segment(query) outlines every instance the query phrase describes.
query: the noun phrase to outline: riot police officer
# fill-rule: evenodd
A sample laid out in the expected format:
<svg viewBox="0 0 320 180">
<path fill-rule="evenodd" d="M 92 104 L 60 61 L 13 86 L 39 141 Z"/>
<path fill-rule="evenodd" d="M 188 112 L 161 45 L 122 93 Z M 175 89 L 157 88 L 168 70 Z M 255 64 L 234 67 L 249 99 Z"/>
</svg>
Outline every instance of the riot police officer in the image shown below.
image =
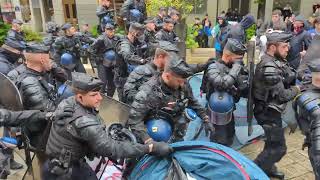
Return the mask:
<svg viewBox="0 0 320 180">
<path fill-rule="evenodd" d="M 164 18 L 167 17 L 167 12 L 166 8 L 162 7 L 160 7 L 159 10 L 159 12 L 155 19 L 156 29 L 157 31 L 161 29 L 163 26 Z"/>
<path fill-rule="evenodd" d="M 64 60 L 65 55 L 66 56 L 70 57 L 70 62 L 69 65 L 71 66 L 65 69 L 71 72 L 73 71 L 82 72 L 86 72 L 84 67 L 80 59 L 80 51 L 82 46 L 80 38 L 77 34 L 75 27 L 74 27 L 69 23 L 67 23 L 62 26 L 62 30 L 65 32 L 64 36 L 58 37 L 54 43 L 53 46 L 55 52 L 54 57 L 54 61 L 55 59 L 56 63 L 66 67 L 65 63 L 63 62 Z"/>
<path fill-rule="evenodd" d="M 320 128 L 319 130 L 320 116 L 320 63 L 319 59 L 315 60 L 308 65 L 311 72 L 311 78 L 312 84 L 308 85 L 304 91 L 296 98 L 293 104 L 297 116 L 298 124 L 302 132 L 305 136 L 305 141 L 302 148 L 308 147 L 308 153 L 311 164 L 313 168 L 313 171 L 317 180 L 320 179 L 320 163 L 319 165 L 320 157 L 319 150 L 320 141 L 319 136 Z"/>
<path fill-rule="evenodd" d="M 141 37 L 143 37 L 143 27 L 141 24 L 137 23 L 132 23 L 130 26 L 128 34 L 125 38 L 121 39 L 117 44 L 116 49 L 117 59 L 115 69 L 115 77 L 114 81 L 116 86 L 119 98 L 120 101 L 124 101 L 123 96 L 123 87 L 129 75 L 137 65 L 142 65 L 146 63 L 147 59 L 143 58 L 141 54 L 139 53 L 140 49 L 139 49 L 141 42 Z"/>
<path fill-rule="evenodd" d="M 44 37 L 43 42 L 45 45 L 50 47 L 50 51 L 49 54 L 52 59 L 53 59 L 54 54 L 54 50 L 52 46 L 58 36 L 58 34 L 60 30 L 60 29 L 59 25 L 54 22 L 51 21 L 46 24 L 46 29 L 47 35 L 48 36 Z"/>
<path fill-rule="evenodd" d="M 284 177 L 284 173 L 278 171 L 275 165 L 276 162 L 280 161 L 282 157 L 286 154 L 286 149 L 287 149 L 285 141 L 284 130 L 282 126 L 282 119 L 281 115 L 285 109 L 286 103 L 294 99 L 300 92 L 300 87 L 295 85 L 296 75 L 285 59 L 288 53 L 289 47 L 288 42 L 293 35 L 281 32 L 272 32 L 266 34 L 267 40 L 267 47 L 266 54 L 261 59 L 255 70 L 255 74 L 253 82 L 254 111 L 254 115 L 259 125 L 263 127 L 266 137 L 264 149 L 254 160 L 256 164 L 264 170 L 268 176 L 283 179 Z"/>
<path fill-rule="evenodd" d="M 82 44 L 81 48 L 80 55 L 82 59 L 82 63 L 85 64 L 89 63 L 88 62 L 88 50 L 89 46 L 96 40 L 93 37 L 92 33 L 89 30 L 89 25 L 88 23 L 84 23 L 82 27 L 82 31 L 77 33 L 80 38 L 80 40 Z"/>
<path fill-rule="evenodd" d="M 117 43 L 122 37 L 117 35 L 115 35 L 115 27 L 111 24 L 106 24 L 105 29 L 105 33 L 104 33 L 98 37 L 94 43 L 90 46 L 89 51 L 93 60 L 95 61 L 98 67 L 98 76 L 102 81 L 104 84 L 102 88 L 102 92 L 107 94 L 108 96 L 113 97 L 116 87 L 115 89 L 114 80 L 114 68 L 116 60 L 115 50 L 115 46 Z"/>
<path fill-rule="evenodd" d="M 146 7 L 145 0 L 126 0 L 122 5 L 121 9 L 120 10 L 121 17 L 126 21 L 126 25 L 128 26 L 133 22 L 143 23 L 144 21 L 147 17 Z"/>
<path fill-rule="evenodd" d="M 173 54 L 170 55 L 170 52 L 177 52 L 179 51 L 176 46 L 166 41 L 160 41 L 159 43 L 159 47 L 157 48 L 155 52 L 154 59 L 150 62 L 144 65 L 139 66 L 132 71 L 129 76 L 124 86 L 124 91 L 123 95 L 127 104 L 132 104 L 133 101 L 135 96 L 139 91 L 139 88 L 146 82 L 151 79 L 151 77 L 164 70 L 165 64 L 169 61 L 174 60 L 178 60 L 176 59 L 171 59 L 174 58 L 179 58 Z"/>
<path fill-rule="evenodd" d="M 98 16 L 99 20 L 99 24 L 97 28 L 99 34 L 103 33 L 104 32 L 104 28 L 107 23 L 115 25 L 114 20 L 114 11 L 115 10 L 111 9 L 111 0 L 100 0 L 100 7 L 99 5 L 96 11 L 96 15 Z"/>
<path fill-rule="evenodd" d="M 4 44 L 0 47 L 0 72 L 4 74 L 6 74 L 17 66 L 18 60 L 23 57 L 22 54 L 22 50 L 26 49 L 25 48 L 26 43 L 25 41 L 24 34 L 22 31 L 22 22 L 19 20 L 14 19 L 12 22 L 12 29 L 9 30 L 5 39 L 5 40 Z"/>
<path fill-rule="evenodd" d="M 188 107 L 192 109 L 206 122 L 209 120 L 205 110 L 198 102 L 193 95 L 190 85 L 186 82 L 186 78 L 193 74 L 186 63 L 181 59 L 178 60 L 171 60 L 165 65 L 164 72 L 160 75 L 155 76 L 152 78 L 141 87 L 134 99 L 127 124 L 140 142 L 147 143 L 153 141 L 152 137 L 147 132 L 145 123 L 152 119 L 160 119 L 165 120 L 169 124 L 170 124 L 173 130 L 172 134 L 171 141 L 181 141 L 184 137 L 188 122 L 183 115 L 185 108 Z M 159 137 L 159 139 L 153 139 L 162 141 L 169 140 Z M 149 129 L 149 133 L 154 130 Z M 164 136 L 168 136 L 166 133 Z"/>
<path fill-rule="evenodd" d="M 170 18 L 165 18 L 163 26 L 161 30 L 156 33 L 156 39 L 164 41 L 168 41 L 172 43 L 175 43 L 179 41 L 179 37 L 177 36 L 173 30 L 174 28 L 174 21 Z"/>
<path fill-rule="evenodd" d="M 51 60 L 50 60 L 48 52 L 49 52 L 49 47 L 38 44 L 34 44 L 32 45 L 28 45 L 24 54 L 26 61 L 26 70 L 21 74 L 17 77 L 16 85 L 20 92 L 22 97 L 23 105 L 25 110 L 35 110 L 50 111 L 54 111 L 57 103 L 56 100 L 56 91 L 53 85 L 49 84 L 46 75 L 52 68 Z M 37 158 L 38 156 L 40 167 L 46 158 L 43 152 L 44 147 L 46 140 L 46 136 L 44 133 L 47 126 L 47 120 L 42 122 L 32 123 L 28 123 L 23 130 L 24 135 L 29 138 L 30 142 L 30 147 L 33 151 L 37 150 Z"/>
<path fill-rule="evenodd" d="M 145 42 L 148 43 L 153 43 L 157 42 L 155 35 L 156 34 L 156 30 L 155 19 L 150 17 L 149 19 L 148 17 L 148 19 L 144 21 L 145 25 L 144 35 L 145 37 Z"/>
<path fill-rule="evenodd" d="M 235 105 L 234 103 L 239 101 L 243 91 L 245 91 L 247 87 L 245 81 L 247 77 L 244 71 L 242 58 L 246 51 L 246 47 L 240 42 L 234 39 L 229 39 L 223 51 L 222 58 L 215 61 L 209 65 L 204 76 L 204 80 L 206 83 L 206 91 L 207 99 L 209 103 L 208 107 L 209 115 L 211 121 L 214 125 L 215 131 L 211 138 L 212 141 L 228 146 L 231 146 L 233 142 L 235 131 L 235 125 L 233 112 L 235 109 Z M 230 100 L 234 104 L 230 104 L 231 108 L 223 107 L 221 105 L 221 109 L 226 108 L 228 110 L 218 112 L 214 106 L 220 106 L 218 105 L 212 105 L 213 101 L 217 101 L 214 97 L 219 96 L 226 98 L 231 95 Z M 220 113 L 220 116 L 216 116 L 215 113 Z"/>
<path fill-rule="evenodd" d="M 105 128 L 98 114 L 97 109 L 102 101 L 102 97 L 99 92 L 102 87 L 103 82 L 96 78 L 91 77 L 83 73 L 74 72 L 72 79 L 72 87 L 75 95 L 61 102 L 58 107 L 55 113 L 64 112 L 65 107 L 73 107 L 73 116 L 68 118 L 63 118 L 59 120 L 55 120 L 52 125 L 46 149 L 46 152 L 50 158 L 46 163 L 46 169 L 44 173 L 44 179 L 63 179 L 82 180 L 97 179 L 96 175 L 86 162 L 85 156 L 90 159 L 97 156 L 107 157 L 112 159 L 140 157 L 148 153 L 159 156 L 166 156 L 173 150 L 165 143 L 159 143 L 155 142 L 145 145 L 134 143 L 122 142 L 111 139 L 105 130 Z"/>
</svg>

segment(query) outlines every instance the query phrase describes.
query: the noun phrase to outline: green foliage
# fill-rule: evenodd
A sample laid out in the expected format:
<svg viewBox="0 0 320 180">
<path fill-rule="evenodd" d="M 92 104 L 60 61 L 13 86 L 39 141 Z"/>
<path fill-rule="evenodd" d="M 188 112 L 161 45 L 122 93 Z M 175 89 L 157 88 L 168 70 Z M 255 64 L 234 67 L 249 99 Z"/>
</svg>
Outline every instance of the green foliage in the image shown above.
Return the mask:
<svg viewBox="0 0 320 180">
<path fill-rule="evenodd" d="M 256 24 L 254 24 L 247 29 L 246 30 L 246 41 L 249 41 L 254 35 L 255 37 L 256 31 Z"/>
<path fill-rule="evenodd" d="M 146 4 L 147 6 L 147 10 L 148 16 L 156 16 L 160 7 L 174 7 L 178 9 L 182 15 L 182 18 L 186 17 L 192 11 L 194 7 L 195 1 L 200 1 L 198 0 L 147 0 Z"/>
<path fill-rule="evenodd" d="M 97 29 L 98 25 L 94 25 L 91 29 L 90 31 L 95 39 L 96 38 L 100 35 L 99 34 Z M 124 35 L 125 35 L 125 31 L 123 27 L 118 26 L 115 31 L 115 34 Z"/>
<path fill-rule="evenodd" d="M 197 42 L 196 43 L 195 38 L 198 34 L 198 31 L 194 31 L 196 30 L 191 26 L 193 25 L 188 25 L 187 31 L 186 42 L 185 40 L 186 47 L 187 49 L 198 48 L 199 46 Z"/>
<path fill-rule="evenodd" d="M 11 26 L 10 24 L 7 24 L 1 21 L 0 22 L 0 47 L 4 42 L 6 35 L 7 37 L 7 32 L 10 30 Z"/>
<path fill-rule="evenodd" d="M 41 34 L 37 32 L 35 32 L 30 29 L 24 28 L 23 31 L 25 34 L 25 38 L 27 42 L 33 41 L 36 42 L 42 42 L 43 38 Z"/>
<path fill-rule="evenodd" d="M 98 30 L 97 29 L 98 25 L 94 25 L 94 27 L 93 25 L 90 31 L 94 38 L 97 38 L 99 34 L 98 35 Z"/>
<path fill-rule="evenodd" d="M 255 0 L 254 3 L 263 5 L 265 2 L 265 0 Z"/>
<path fill-rule="evenodd" d="M 118 26 L 115 31 L 115 34 L 122 35 L 126 35 L 126 33 L 124 27 Z"/>
</svg>

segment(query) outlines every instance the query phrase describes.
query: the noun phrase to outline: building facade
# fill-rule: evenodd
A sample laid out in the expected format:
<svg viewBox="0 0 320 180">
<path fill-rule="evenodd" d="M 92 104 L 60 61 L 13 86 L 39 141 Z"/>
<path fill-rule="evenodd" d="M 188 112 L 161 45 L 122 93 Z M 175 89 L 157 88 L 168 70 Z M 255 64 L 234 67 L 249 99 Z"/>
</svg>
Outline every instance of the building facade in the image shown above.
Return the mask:
<svg viewBox="0 0 320 180">
<path fill-rule="evenodd" d="M 0 0 L 1 10 L 4 19 L 9 21 L 14 18 L 16 18 L 24 21 L 26 25 L 31 27 L 34 31 L 43 31 L 45 28 L 45 23 L 52 20 L 60 24 L 67 22 L 79 25 L 86 23 L 90 24 L 92 26 L 97 24 L 98 20 L 95 13 L 99 0 Z M 248 13 L 253 14 L 256 18 L 260 18 L 265 21 L 267 21 L 271 19 L 272 10 L 278 7 L 283 7 L 288 4 L 296 14 L 301 14 L 306 18 L 312 14 L 312 5 L 315 3 L 319 3 L 319 0 L 195 0 L 195 6 L 192 14 L 187 16 L 187 22 L 192 23 L 195 16 L 202 18 L 207 12 L 211 20 L 215 19 L 223 11 L 227 12 L 229 8 L 238 10 L 240 15 L 244 15 Z M 119 10 L 124 0 L 112 0 L 115 9 Z"/>
</svg>

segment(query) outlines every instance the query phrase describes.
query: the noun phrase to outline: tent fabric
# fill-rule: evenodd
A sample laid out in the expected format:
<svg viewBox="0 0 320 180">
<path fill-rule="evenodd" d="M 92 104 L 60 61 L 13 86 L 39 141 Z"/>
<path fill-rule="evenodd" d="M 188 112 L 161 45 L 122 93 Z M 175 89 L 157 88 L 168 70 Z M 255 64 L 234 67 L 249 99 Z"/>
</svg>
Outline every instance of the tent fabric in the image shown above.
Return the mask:
<svg viewBox="0 0 320 180">
<path fill-rule="evenodd" d="M 162 159 L 152 156 L 147 155 L 140 161 L 133 171 L 129 179 L 134 180 L 168 179 L 167 176 L 170 169 L 172 172 L 172 163 L 173 159 L 177 161 L 180 166 L 184 171 L 188 179 L 195 179 L 200 180 L 209 179 L 252 180 L 265 180 L 269 179 L 261 169 L 250 160 L 234 150 L 230 148 L 215 143 L 199 141 L 184 141 L 176 143 L 170 145 L 176 150 L 170 157 Z"/>
</svg>

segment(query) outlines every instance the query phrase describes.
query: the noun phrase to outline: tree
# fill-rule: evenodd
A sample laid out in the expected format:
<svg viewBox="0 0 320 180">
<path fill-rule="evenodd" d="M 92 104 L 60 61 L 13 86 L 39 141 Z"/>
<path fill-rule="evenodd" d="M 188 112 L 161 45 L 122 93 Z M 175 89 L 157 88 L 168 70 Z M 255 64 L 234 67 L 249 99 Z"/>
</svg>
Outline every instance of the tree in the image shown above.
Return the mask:
<svg viewBox="0 0 320 180">
<path fill-rule="evenodd" d="M 179 10 L 179 12 L 182 14 L 182 18 L 186 17 L 188 14 L 192 12 L 194 5 L 195 1 L 200 1 L 198 0 L 146 0 L 148 17 L 149 16 L 156 16 L 160 7 L 174 7 Z"/>
</svg>

